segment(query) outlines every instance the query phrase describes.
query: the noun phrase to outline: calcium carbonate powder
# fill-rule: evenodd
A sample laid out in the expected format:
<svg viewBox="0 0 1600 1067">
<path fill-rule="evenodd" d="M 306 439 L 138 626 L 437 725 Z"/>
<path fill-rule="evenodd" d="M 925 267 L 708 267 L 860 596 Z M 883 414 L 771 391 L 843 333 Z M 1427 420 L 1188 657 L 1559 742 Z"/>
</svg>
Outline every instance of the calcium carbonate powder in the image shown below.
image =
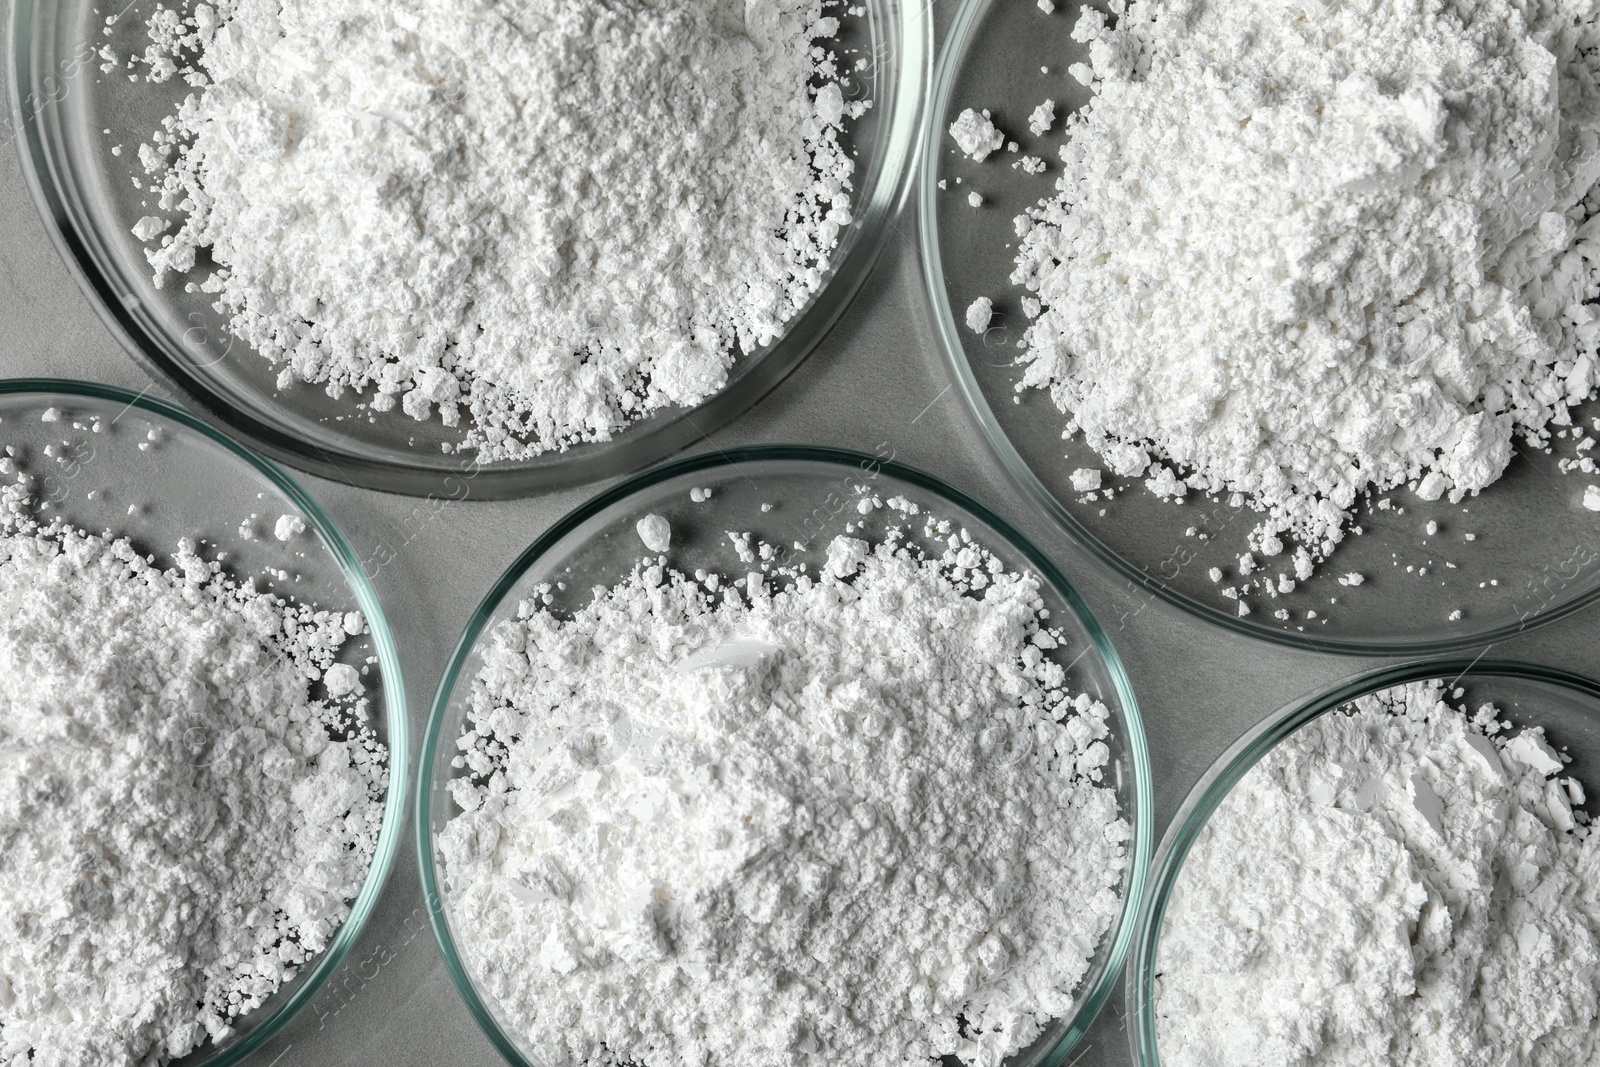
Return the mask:
<svg viewBox="0 0 1600 1067">
<path fill-rule="evenodd" d="M 1022 388 L 1043 387 L 1116 475 L 1147 478 L 1157 495 L 1180 498 L 1186 488 L 1240 494 L 1263 512 L 1255 543 L 1291 540 L 1311 559 L 1332 551 L 1362 493 L 1408 484 L 1426 501 L 1475 493 L 1501 477 L 1519 435 L 1540 444 L 1595 387 L 1600 253 L 1593 188 L 1600 169 L 1600 36 L 1589 0 L 1135 0 L 1111 0 L 1113 18 L 1086 6 L 1072 31 L 1090 55 L 1070 73 L 1093 88 L 1093 101 L 1068 119 L 1055 194 L 1017 220 L 1020 241 L 1013 281 L 1032 291 Z M 953 130 L 963 152 L 973 136 Z"/>
<path fill-rule="evenodd" d="M 725 385 L 734 356 L 770 344 L 823 281 L 842 228 L 851 222 L 852 159 L 837 142 L 841 126 L 869 105 L 845 99 L 830 46 L 840 24 L 820 0 L 483 0 L 225 0 L 157 10 L 150 22 L 151 47 L 128 64 L 159 82 L 182 74 L 195 91 L 139 153 L 156 195 L 137 229 L 160 284 L 187 284 L 215 295 L 236 336 L 282 367 L 278 384 L 321 383 L 334 398 L 354 389 L 371 408 L 456 425 L 468 414 L 465 442 L 487 460 L 516 458 L 608 437 L 628 423 L 668 406 L 696 404 Z"/>
<path fill-rule="evenodd" d="M 235 583 L 185 541 L 166 569 L 151 562 L 128 543 L 33 519 L 26 474 L 0 496 L 0 1063 L 148 1067 L 231 1035 L 234 1020 L 257 1007 L 330 942 L 361 888 L 374 853 L 387 781 L 386 751 L 365 721 L 368 705 L 358 671 L 334 659 L 349 637 L 365 630 L 360 615 L 315 611 Z M 5 458 L 0 473 L 15 474 L 15 460 Z"/>
<path fill-rule="evenodd" d="M 1372 1067 L 1577 1067 L 1600 1062 L 1600 851 L 1581 808 L 1585 793 L 1537 727 L 1509 735 L 1490 704 L 1469 717 L 1439 683 L 1420 683 L 1379 693 L 1317 719 L 1274 748 L 1228 794 L 1197 838 L 1173 891 L 1160 940 L 1155 1008 L 1160 1058 L 1165 1067 Z"/>
<path fill-rule="evenodd" d="M 947 1053 L 991 1067 L 1071 1009 L 1092 957 L 1117 915 L 1130 833 L 1107 777 L 1110 711 L 1096 699 L 1069 693 L 1034 577 L 1011 572 L 959 530 L 924 516 L 926 533 L 949 545 L 930 557 L 894 529 L 875 543 L 843 535 L 829 544 L 821 573 L 758 569 L 734 582 L 684 576 L 653 556 L 569 617 L 557 617 L 538 596 L 488 635 L 450 790 L 460 810 L 440 834 L 446 905 L 465 961 L 510 1029 L 548 1066 L 627 1063 L 645 1067 L 916 1064 Z M 734 542 L 753 561 L 774 555 L 744 535 Z"/>
</svg>

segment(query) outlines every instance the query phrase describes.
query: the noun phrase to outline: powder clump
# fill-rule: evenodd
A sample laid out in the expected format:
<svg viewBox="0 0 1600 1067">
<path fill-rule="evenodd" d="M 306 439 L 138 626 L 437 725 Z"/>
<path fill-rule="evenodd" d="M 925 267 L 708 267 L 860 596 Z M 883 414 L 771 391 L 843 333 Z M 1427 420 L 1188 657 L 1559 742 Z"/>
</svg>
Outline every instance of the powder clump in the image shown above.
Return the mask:
<svg viewBox="0 0 1600 1067">
<path fill-rule="evenodd" d="M 1139 0 L 1081 12 L 1073 38 L 1088 45 L 1092 103 L 1069 118 L 1056 193 L 1032 209 L 1011 280 L 1037 293 L 1044 309 L 1026 332 L 1022 388 L 1041 387 L 1123 478 L 1165 463 L 1198 491 L 1242 494 L 1264 513 L 1255 536 L 1291 536 L 1319 559 L 1333 550 L 1361 493 L 1407 484 L 1428 500 L 1473 494 L 1501 477 L 1519 434 L 1539 443 L 1595 390 L 1600 249 L 1592 188 L 1600 171 L 1600 39 L 1592 4 L 1571 0 L 1532 5 L 1511 0 L 1399 0 L 1309 5 L 1272 0 Z"/>
<path fill-rule="evenodd" d="M 1387 690 L 1311 722 L 1268 753 L 1222 801 L 1187 856 L 1167 910 L 1159 948 L 1155 1011 L 1161 1061 L 1174 1067 L 1367 1067 L 1378 1062 L 1430 1067 L 1518 1064 L 1522 1067 L 1564 1067 L 1593 1063 L 1600 1054 L 1600 853 L 1580 804 L 1585 793 L 1535 726 L 1506 739 L 1492 704 L 1471 715 L 1448 704 L 1443 685 L 1434 681 Z"/>
<path fill-rule="evenodd" d="M 818 0 L 675 0 L 665 3 L 564 0 L 463 5 L 455 0 L 225 0 L 155 13 L 141 70 L 158 82 L 183 72 L 194 91 L 140 152 L 166 214 L 138 224 L 159 285 L 191 275 L 229 317 L 233 334 L 282 367 L 277 386 L 318 382 L 335 398 L 353 389 L 373 408 L 460 427 L 483 461 L 513 459 L 600 439 L 661 408 L 696 404 L 725 385 L 734 357 L 770 344 L 822 283 L 841 230 L 851 223 L 854 162 L 837 137 L 870 103 L 844 99 L 828 47 L 840 28 Z"/>
<path fill-rule="evenodd" d="M 353 667 L 334 661 L 350 634 L 346 615 L 296 605 L 236 583 L 184 541 L 166 569 L 150 562 L 125 540 L 110 540 L 32 517 L 30 477 L 0 490 L 0 931 L 0 1062 L 141 1066 L 183 1056 L 207 1040 L 226 1041 L 238 1017 L 255 1009 L 328 945 L 347 916 L 374 856 L 387 782 L 387 751 L 365 722 L 369 709 Z M 328 695 L 312 694 L 317 679 L 326 675 Z"/>
<path fill-rule="evenodd" d="M 1131 831 L 1108 784 L 1110 712 L 1100 701 L 1066 691 L 1067 673 L 1050 652 L 1067 639 L 1042 622 L 1039 586 L 952 530 L 932 557 L 892 530 L 880 541 L 841 536 L 829 544 L 820 574 L 779 568 L 732 585 L 646 564 L 565 619 L 531 601 L 493 633 L 474 687 L 451 793 L 460 809 L 440 835 L 447 904 L 468 965 L 514 1029 L 550 1067 L 627 1062 L 652 1067 L 774 1067 L 804 1059 L 851 1066 L 924 1062 L 948 1053 L 986 1067 L 1033 1040 L 1047 1021 L 1068 1013 L 1097 946 L 1118 914 Z"/>
</svg>

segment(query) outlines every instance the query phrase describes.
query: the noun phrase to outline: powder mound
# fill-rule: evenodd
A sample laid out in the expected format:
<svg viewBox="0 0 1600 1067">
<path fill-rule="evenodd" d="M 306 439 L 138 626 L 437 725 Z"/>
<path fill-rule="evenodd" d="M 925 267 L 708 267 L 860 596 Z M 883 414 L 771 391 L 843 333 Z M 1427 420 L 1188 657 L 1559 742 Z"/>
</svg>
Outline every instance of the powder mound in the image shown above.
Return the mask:
<svg viewBox="0 0 1600 1067">
<path fill-rule="evenodd" d="M 1506 740 L 1491 704 L 1472 717 L 1448 704 L 1442 684 L 1420 683 L 1370 696 L 1310 723 L 1271 751 L 1225 798 L 1195 842 L 1172 894 L 1161 939 L 1155 1010 L 1162 1063 L 1180 1067 L 1254 1064 L 1263 1067 L 1364 1067 L 1381 1062 L 1426 1067 L 1568 1067 L 1600 1061 L 1600 850 L 1581 809 L 1584 793 L 1536 727 Z"/>
<path fill-rule="evenodd" d="M 387 782 L 386 751 L 367 725 L 365 700 L 313 698 L 313 687 L 347 639 L 346 616 L 298 606 L 234 583 L 185 542 L 168 570 L 150 563 L 125 540 L 106 540 L 63 525 L 40 526 L 29 514 L 27 475 L 0 494 L 0 932 L 0 1062 L 143 1066 L 183 1056 L 207 1039 L 226 1040 L 237 1017 L 256 1008 L 327 945 L 347 915 L 373 857 Z"/>
<path fill-rule="evenodd" d="M 1093 954 L 1118 914 L 1130 829 L 1101 773 L 1110 759 L 1108 708 L 1086 695 L 1067 693 L 1065 669 L 1048 653 L 1063 638 L 1042 623 L 1038 584 L 954 534 L 941 558 L 927 558 L 892 531 L 876 544 L 846 536 L 831 542 L 821 574 L 752 575 L 741 590 L 647 564 L 566 619 L 531 601 L 494 633 L 474 688 L 452 793 L 460 809 L 440 836 L 447 901 L 466 961 L 511 1027 L 549 1067 L 583 1064 L 693 1065 L 916 1064 L 947 1054 L 992 1067 L 1070 1011 Z"/>
<path fill-rule="evenodd" d="M 1238 492 L 1265 513 L 1255 537 L 1291 536 L 1318 558 L 1333 550 L 1361 493 L 1409 484 L 1429 500 L 1475 493 L 1500 477 L 1512 455 L 1514 435 L 1542 442 L 1596 386 L 1600 244 L 1593 185 L 1600 174 L 1600 42 L 1593 5 L 1585 0 L 1398 0 L 1310 5 L 1273 0 L 1137 0 L 1116 23 L 1086 7 L 1073 32 L 1092 57 L 1093 102 L 1070 119 L 1056 194 L 1031 209 L 1012 280 L 1036 292 L 1045 309 L 1026 334 L 1022 387 L 1042 387 L 1119 476 L 1169 464 L 1196 490 Z"/>
<path fill-rule="evenodd" d="M 608 438 L 628 423 L 671 405 L 694 405 L 725 385 L 734 356 L 771 343 L 822 282 L 841 229 L 850 223 L 853 162 L 836 140 L 842 124 L 869 106 L 845 99 L 826 46 L 840 25 L 817 0 L 538 0 L 514 4 L 421 0 L 222 0 L 180 12 L 162 7 L 149 23 L 153 45 L 133 64 L 156 81 L 184 70 L 194 92 L 139 154 L 169 216 L 140 222 L 159 284 L 193 271 L 241 339 L 282 367 L 280 389 L 298 380 L 370 396 L 370 407 L 459 426 L 462 407 L 472 416 L 465 442 L 489 462 Z"/>
</svg>

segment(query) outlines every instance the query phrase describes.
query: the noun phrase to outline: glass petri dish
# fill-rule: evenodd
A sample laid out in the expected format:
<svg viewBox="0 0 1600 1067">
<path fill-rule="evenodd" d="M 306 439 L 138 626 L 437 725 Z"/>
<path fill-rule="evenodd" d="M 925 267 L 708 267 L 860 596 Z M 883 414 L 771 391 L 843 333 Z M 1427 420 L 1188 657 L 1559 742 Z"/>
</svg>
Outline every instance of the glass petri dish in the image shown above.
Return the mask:
<svg viewBox="0 0 1600 1067">
<path fill-rule="evenodd" d="M 1288 705 L 1253 728 L 1225 751 L 1187 795 L 1158 847 L 1148 891 L 1137 925 L 1136 940 L 1125 981 L 1126 1000 L 1130 1007 L 1130 1039 L 1134 1061 L 1142 1067 L 1159 1067 L 1153 995 L 1164 915 L 1185 860 L 1195 840 L 1220 803 L 1245 774 L 1277 744 L 1313 720 L 1364 695 L 1413 682 L 1439 679 L 1466 691 L 1461 698 L 1450 702 L 1472 708 L 1493 701 L 1513 726 L 1543 726 L 1550 744 L 1571 754 L 1569 773 L 1584 782 L 1600 776 L 1600 682 L 1554 668 L 1509 661 L 1443 659 L 1400 664 L 1351 678 L 1322 693 Z"/>
<path fill-rule="evenodd" d="M 1136 479 L 1105 478 L 1117 491 L 1111 503 L 1072 489 L 1072 470 L 1107 466 L 1079 437 L 1062 439 L 1066 419 L 1042 389 L 1019 392 L 1018 342 L 1027 322 L 1019 302 L 1025 291 L 1010 282 L 1017 242 L 1012 219 L 1054 191 L 1065 116 L 1086 105 L 1091 94 L 1066 73 L 1071 64 L 1087 61 L 1087 48 L 1069 37 L 1083 3 L 1065 3 L 1048 15 L 1031 4 L 965 0 L 953 21 L 936 69 L 917 180 L 920 256 L 938 344 L 959 391 L 993 451 L 1023 491 L 1076 541 L 1135 593 L 1153 595 L 1226 630 L 1296 647 L 1358 655 L 1443 653 L 1495 641 L 1576 611 L 1600 595 L 1600 514 L 1582 507 L 1588 478 L 1560 473 L 1558 462 L 1576 455 L 1576 437 L 1548 455 L 1517 441 L 1518 453 L 1500 481 L 1461 503 L 1425 502 L 1403 488 L 1374 501 L 1354 518 L 1364 533 L 1347 538 L 1312 578 L 1279 595 L 1250 595 L 1248 616 L 1223 591 L 1240 583 L 1240 561 L 1256 512 L 1192 492 L 1181 505 L 1159 501 Z M 1002 152 L 978 164 L 959 154 L 946 130 L 967 107 L 989 110 L 1004 133 L 1048 166 L 1036 177 L 1010 165 L 1018 156 Z M 995 301 L 995 317 L 989 331 L 977 336 L 957 319 L 979 295 Z M 1030 136 L 1027 116 L 1047 97 L 1057 104 L 1057 122 L 1044 136 Z M 1294 575 L 1286 556 L 1262 560 L 1254 577 Z M 1591 403 L 1576 413 L 1587 426 L 1600 407 Z M 966 201 L 971 190 L 985 198 L 977 209 Z"/>
<path fill-rule="evenodd" d="M 473 679 L 482 665 L 482 641 L 499 622 L 516 617 L 518 604 L 539 584 L 564 580 L 570 591 L 551 606 L 558 612 L 585 603 L 593 586 L 611 586 L 626 576 L 643 553 L 634 523 L 651 512 L 667 517 L 674 529 L 668 563 L 678 570 L 743 575 L 748 569 L 731 546 L 725 531 L 749 531 L 771 544 L 807 543 L 784 560 L 821 566 L 828 541 L 859 515 L 853 505 L 857 485 L 883 496 L 902 495 L 931 513 L 963 526 L 1008 566 L 1038 575 L 1049 616 L 1070 637 L 1062 655 L 1071 688 L 1097 696 L 1112 712 L 1111 762 L 1106 773 L 1133 832 L 1118 919 L 1104 937 L 1077 992 L 1073 1016 L 1056 1020 L 1033 1046 L 1014 1055 L 1010 1067 L 1056 1067 L 1083 1035 L 1113 988 L 1131 939 L 1132 922 L 1146 879 L 1151 822 L 1150 771 L 1141 717 L 1121 661 L 1087 605 L 1055 565 L 1011 527 L 973 500 L 929 475 L 873 456 L 845 450 L 776 446 L 704 454 L 659 467 L 610 489 L 560 520 L 512 565 L 474 613 L 443 675 L 422 745 L 424 785 L 418 790 L 416 824 L 422 883 L 433 927 L 452 979 L 484 1031 L 511 1064 L 534 1067 L 533 1057 L 474 976 L 459 949 L 442 871 L 437 836 L 458 810 L 446 786 L 459 773 L 450 766 L 465 718 Z M 697 504 L 689 498 L 693 488 L 711 488 L 711 499 Z"/>
<path fill-rule="evenodd" d="M 463 429 L 412 420 L 396 411 L 372 418 L 349 397 L 334 401 L 318 386 L 298 383 L 279 393 L 274 384 L 279 368 L 231 338 L 206 294 L 186 294 L 181 286 L 155 289 L 140 244 L 129 231 L 146 212 L 129 178 L 138 166 L 136 148 L 189 91 L 178 78 L 161 85 L 129 81 L 126 71 L 102 75 L 97 50 L 107 44 L 123 55 L 146 48 L 144 27 L 158 0 L 124 0 L 109 8 L 92 0 L 11 0 L 7 59 L 13 128 L 29 188 L 58 250 L 108 327 L 140 365 L 179 393 L 204 419 L 274 459 L 325 477 L 370 488 L 421 495 L 450 490 L 465 474 L 476 498 L 501 499 L 596 481 L 645 468 L 745 410 L 799 365 L 848 306 L 876 262 L 907 193 L 931 62 L 931 16 L 927 5 L 913 0 L 863 0 L 861 15 L 842 18 L 838 40 L 846 99 L 870 99 L 874 104 L 840 139 L 857 162 L 852 223 L 843 230 L 824 281 L 774 344 L 736 359 L 726 387 L 697 407 L 666 409 L 619 432 L 611 441 L 583 444 L 523 461 L 478 464 L 471 452 L 443 452 L 461 441 Z M 110 36 L 101 32 L 114 13 Z"/>
<path fill-rule="evenodd" d="M 328 948 L 254 1011 L 235 1020 L 235 1034 L 220 1046 L 208 1041 L 172 1067 L 219 1067 L 239 1063 L 263 1045 L 310 1002 L 356 940 L 372 912 L 398 851 L 405 813 L 409 749 L 405 692 L 395 643 L 380 602 L 356 555 L 334 522 L 306 492 L 272 462 L 253 455 L 174 405 L 113 387 L 47 378 L 0 381 L 0 446 L 15 446 L 27 471 L 36 477 L 41 515 L 62 518 L 87 531 L 129 538 L 137 548 L 166 562 L 182 537 L 194 539 L 208 558 L 225 551 L 225 565 L 237 579 L 254 578 L 257 588 L 328 610 L 362 612 L 369 632 L 348 641 L 340 657 L 355 666 L 376 659 L 364 681 L 372 701 L 372 726 L 389 751 L 389 781 L 377 850 L 360 892 Z M 275 537 L 276 519 L 285 515 L 301 518 L 306 528 L 286 542 Z M 240 527 L 249 521 L 252 535 L 244 538 Z"/>
</svg>

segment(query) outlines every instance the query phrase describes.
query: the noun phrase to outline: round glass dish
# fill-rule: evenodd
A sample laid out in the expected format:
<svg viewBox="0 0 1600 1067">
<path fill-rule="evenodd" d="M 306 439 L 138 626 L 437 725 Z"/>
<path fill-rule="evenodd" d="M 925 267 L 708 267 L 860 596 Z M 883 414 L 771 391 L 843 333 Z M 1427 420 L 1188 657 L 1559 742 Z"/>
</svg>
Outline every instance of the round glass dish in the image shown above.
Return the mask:
<svg viewBox="0 0 1600 1067">
<path fill-rule="evenodd" d="M 1202 828 L 1230 790 L 1274 746 L 1311 721 L 1366 694 L 1417 681 L 1439 679 L 1466 692 L 1451 703 L 1473 708 L 1492 701 L 1514 726 L 1543 726 L 1550 744 L 1573 755 L 1568 772 L 1582 782 L 1600 779 L 1600 682 L 1555 669 L 1525 663 L 1472 660 L 1434 660 L 1394 666 L 1349 679 L 1323 693 L 1292 703 L 1265 720 L 1232 745 L 1194 786 L 1175 815 L 1157 851 L 1151 884 L 1137 923 L 1136 941 L 1126 977 L 1125 992 L 1131 1015 L 1130 1038 L 1134 1060 L 1142 1067 L 1159 1067 L 1154 1004 L 1154 987 L 1165 911 L 1188 854 Z"/>
<path fill-rule="evenodd" d="M 864 0 L 861 15 L 843 18 L 837 42 L 846 99 L 870 99 L 874 105 L 845 131 L 840 143 L 857 161 L 852 223 L 842 231 L 824 282 L 775 343 L 736 360 L 725 388 L 694 409 L 667 409 L 622 430 L 611 441 L 583 444 L 523 461 L 478 465 L 472 452 L 444 453 L 463 436 L 434 419 L 418 423 L 397 410 L 372 418 L 350 397 L 334 401 L 318 386 L 299 383 L 280 393 L 274 385 L 279 368 L 230 338 L 208 295 L 185 293 L 181 284 L 156 290 L 133 226 L 147 212 L 129 178 L 140 169 L 136 149 L 189 91 L 180 78 L 160 85 L 130 81 L 125 70 L 102 75 L 97 50 L 107 45 L 123 56 L 147 47 L 144 25 L 157 3 L 145 0 L 105 7 L 90 0 L 10 0 L 8 63 L 12 122 L 29 188 L 59 251 L 111 331 L 145 368 L 180 393 L 204 418 L 273 458 L 325 477 L 372 488 L 425 496 L 469 474 L 474 498 L 507 498 L 610 478 L 654 463 L 748 408 L 796 367 L 846 309 L 876 261 L 906 196 L 931 66 L 931 14 L 918 0 Z M 109 36 L 102 32 L 111 13 L 117 15 Z"/>
<path fill-rule="evenodd" d="M 23 469 L 35 476 L 40 515 L 63 518 L 79 528 L 128 538 L 141 550 L 165 562 L 182 538 L 194 539 L 207 559 L 226 552 L 225 566 L 238 579 L 253 578 L 257 588 L 324 609 L 363 613 L 369 633 L 347 641 L 340 659 L 355 666 L 376 658 L 366 680 L 375 731 L 389 751 L 389 781 L 378 845 L 361 891 L 328 948 L 256 1010 L 235 1020 L 236 1034 L 220 1047 L 208 1042 L 171 1067 L 218 1067 L 239 1063 L 269 1040 L 312 999 L 355 942 L 375 905 L 401 841 L 409 760 L 407 715 L 398 654 L 381 605 L 356 555 L 328 514 L 275 464 L 253 455 L 175 406 L 108 386 L 64 380 L 23 379 L 0 382 L 0 447 L 16 447 Z M 284 515 L 302 518 L 306 528 L 285 542 L 274 535 L 275 522 Z M 249 539 L 240 532 L 246 521 L 253 527 Z"/>
<path fill-rule="evenodd" d="M 1132 920 L 1144 887 L 1151 831 L 1149 765 L 1143 729 L 1133 692 L 1117 654 L 1077 591 L 1043 554 L 981 505 L 925 473 L 852 451 L 781 446 L 704 454 L 656 468 L 607 491 L 559 521 L 513 564 L 475 612 L 443 676 L 424 739 L 416 823 L 422 882 L 434 929 L 452 978 L 481 1026 L 510 1063 L 531 1067 L 533 1057 L 483 993 L 460 952 L 439 864 L 438 835 L 457 810 L 447 788 L 470 693 L 483 659 L 480 640 L 504 619 L 515 618 L 518 605 L 539 584 L 563 579 L 570 591 L 551 606 L 558 612 L 586 602 L 594 586 L 611 586 L 626 576 L 644 552 L 634 523 L 654 511 L 673 525 L 669 564 L 687 573 L 699 568 L 736 576 L 746 573 L 725 532 L 747 531 L 772 544 L 806 543 L 810 549 L 786 555 L 785 563 L 822 564 L 828 542 L 859 516 L 853 504 L 858 485 L 884 497 L 901 494 L 930 513 L 965 527 L 1009 567 L 1038 574 L 1051 620 L 1070 638 L 1063 650 L 1071 689 L 1095 695 L 1112 710 L 1111 762 L 1106 776 L 1133 831 L 1118 920 L 1104 938 L 1077 993 L 1077 1014 L 1054 1022 L 1034 1045 L 1013 1057 L 1013 1067 L 1055 1067 L 1084 1033 L 1112 989 L 1130 941 Z M 691 488 L 711 488 L 711 499 L 699 504 L 689 499 Z"/>
<path fill-rule="evenodd" d="M 1256 512 L 1192 492 L 1181 505 L 1159 501 L 1136 479 L 1105 478 L 1117 497 L 1073 491 L 1072 471 L 1107 466 L 1079 435 L 1062 440 L 1066 419 L 1043 390 L 1018 391 L 1023 289 L 1010 283 L 1017 243 L 1012 219 L 1054 192 L 1066 116 L 1085 106 L 1091 94 L 1066 72 L 1071 64 L 1087 61 L 1087 48 L 1069 37 L 1082 3 L 1065 3 L 1048 15 L 1029 3 L 963 0 L 937 65 L 919 166 L 917 206 L 925 286 L 938 342 L 958 389 L 998 458 L 1025 492 L 1073 538 L 1128 585 L 1130 593 L 1154 595 L 1227 630 L 1318 651 L 1371 655 L 1442 653 L 1503 639 L 1531 625 L 1562 617 L 1600 596 L 1600 515 L 1582 507 L 1587 479 L 1559 472 L 1558 460 L 1575 457 L 1578 438 L 1558 442 L 1550 455 L 1521 443 L 1505 476 L 1474 499 L 1427 502 L 1402 489 L 1356 515 L 1363 535 L 1348 537 L 1314 576 L 1281 595 L 1248 595 L 1248 616 L 1223 591 L 1240 584 L 1240 561 Z M 1000 151 L 979 164 L 960 154 L 947 132 L 954 118 L 965 108 L 988 109 L 1005 135 L 1047 166 L 1036 176 L 1011 166 L 1019 155 Z M 957 319 L 979 295 L 995 301 L 995 317 L 987 333 L 975 334 Z M 1029 135 L 1028 116 L 1047 97 L 1057 104 L 1057 121 L 1044 136 Z M 1287 555 L 1265 560 L 1258 555 L 1256 576 L 1294 576 Z M 1578 411 L 1587 426 L 1600 404 Z M 985 199 L 976 209 L 966 199 L 973 190 Z"/>
</svg>

